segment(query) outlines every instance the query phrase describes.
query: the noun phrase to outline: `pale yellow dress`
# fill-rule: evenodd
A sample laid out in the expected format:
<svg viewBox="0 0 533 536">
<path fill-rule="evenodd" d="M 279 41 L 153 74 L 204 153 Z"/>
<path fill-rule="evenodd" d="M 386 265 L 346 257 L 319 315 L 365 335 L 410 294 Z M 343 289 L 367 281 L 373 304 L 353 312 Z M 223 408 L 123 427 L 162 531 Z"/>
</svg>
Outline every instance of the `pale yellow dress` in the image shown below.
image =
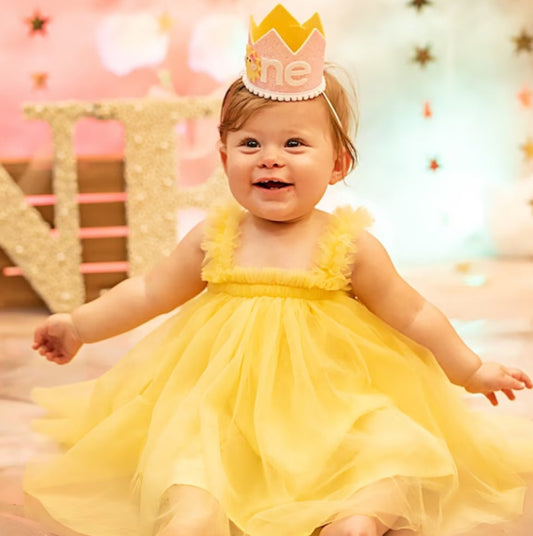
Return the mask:
<svg viewBox="0 0 533 536">
<path fill-rule="evenodd" d="M 207 254 L 202 274 L 209 286 L 128 353 L 116 366 L 95 381 L 36 391 L 35 399 L 49 410 L 48 417 L 37 424 L 38 429 L 60 442 L 64 451 L 46 463 L 29 467 L 24 487 L 59 523 L 91 536 L 146 536 L 152 533 L 165 491 L 173 485 L 194 485 L 208 491 L 219 503 L 236 532 L 257 536 L 307 536 L 326 523 L 355 513 L 375 515 L 394 528 L 412 527 L 429 536 L 448 536 L 482 523 L 497 523 L 521 513 L 525 487 L 521 474 L 533 473 L 533 422 L 474 413 L 463 404 L 461 391 L 450 384 L 430 353 L 389 327 L 350 295 L 349 268 L 356 254 L 353 238 L 370 222 L 364 209 L 337 208 L 317 243 L 314 264 L 308 271 L 235 267 L 232 256 L 239 239 L 241 209 L 231 204 L 209 214 L 203 246 Z"/>
</svg>

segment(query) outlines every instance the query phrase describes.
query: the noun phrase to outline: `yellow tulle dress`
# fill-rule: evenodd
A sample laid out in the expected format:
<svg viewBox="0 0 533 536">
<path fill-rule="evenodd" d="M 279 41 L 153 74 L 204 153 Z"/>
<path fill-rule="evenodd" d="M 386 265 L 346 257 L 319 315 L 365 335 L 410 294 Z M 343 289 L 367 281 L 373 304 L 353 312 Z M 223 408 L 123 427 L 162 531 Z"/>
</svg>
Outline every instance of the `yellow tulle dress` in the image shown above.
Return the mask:
<svg viewBox="0 0 533 536">
<path fill-rule="evenodd" d="M 451 385 L 431 354 L 384 323 L 350 295 L 349 268 L 355 256 L 354 238 L 371 221 L 364 209 L 337 208 L 317 243 L 313 267 L 306 271 L 238 267 L 233 262 L 243 210 L 230 204 L 211 212 L 206 222 L 204 275 L 208 288 L 135 346 L 117 365 L 94 381 L 35 391 L 35 399 L 49 411 L 36 427 L 61 444 L 61 451 L 45 462 L 28 467 L 24 491 L 61 525 L 91 536 L 147 536 L 153 534 L 166 491 L 176 485 L 205 490 L 220 504 L 233 534 L 256 536 L 308 536 L 327 523 L 356 513 L 376 516 L 394 529 L 412 528 L 427 536 L 448 536 L 484 523 L 497 523 L 521 514 L 526 487 L 524 478 L 533 472 L 533 422 L 472 411 L 463 402 L 461 389 Z"/>
</svg>

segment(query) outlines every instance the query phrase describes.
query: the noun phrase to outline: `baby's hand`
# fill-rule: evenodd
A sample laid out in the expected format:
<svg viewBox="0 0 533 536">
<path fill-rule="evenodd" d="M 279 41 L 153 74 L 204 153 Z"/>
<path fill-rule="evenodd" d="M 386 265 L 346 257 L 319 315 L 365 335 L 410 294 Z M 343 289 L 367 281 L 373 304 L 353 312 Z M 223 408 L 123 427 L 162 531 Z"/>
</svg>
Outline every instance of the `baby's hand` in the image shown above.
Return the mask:
<svg viewBox="0 0 533 536">
<path fill-rule="evenodd" d="M 70 314 L 53 314 L 45 322 L 36 328 L 34 335 L 33 349 L 37 351 L 48 360 L 60 364 L 65 364 L 71 361 L 83 343 L 80 338 L 74 325 Z"/>
<path fill-rule="evenodd" d="M 498 403 L 496 395 L 496 391 L 501 391 L 511 400 L 516 399 L 514 390 L 521 390 L 526 388 L 532 389 L 533 385 L 532 381 L 528 375 L 521 370 L 516 368 L 506 367 L 498 363 L 488 362 L 484 362 L 468 379 L 464 386 L 466 390 L 472 393 L 483 393 L 495 407 Z"/>
</svg>

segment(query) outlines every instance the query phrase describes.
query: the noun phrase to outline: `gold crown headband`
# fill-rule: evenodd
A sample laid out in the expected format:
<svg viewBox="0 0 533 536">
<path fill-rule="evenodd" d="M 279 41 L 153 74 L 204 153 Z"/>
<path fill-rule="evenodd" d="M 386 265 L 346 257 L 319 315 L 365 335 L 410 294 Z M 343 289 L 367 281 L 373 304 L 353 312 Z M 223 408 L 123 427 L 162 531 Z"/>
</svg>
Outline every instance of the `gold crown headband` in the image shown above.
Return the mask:
<svg viewBox="0 0 533 536">
<path fill-rule="evenodd" d="M 342 124 L 334 107 L 325 92 L 326 86 L 324 75 L 325 35 L 319 14 L 315 13 L 303 24 L 299 23 L 283 5 L 277 4 L 258 25 L 250 16 L 249 37 L 246 52 L 246 70 L 242 77 L 244 85 L 252 93 L 264 98 L 283 101 L 295 101 L 311 99 L 323 95 L 338 124 L 342 129 Z"/>
</svg>

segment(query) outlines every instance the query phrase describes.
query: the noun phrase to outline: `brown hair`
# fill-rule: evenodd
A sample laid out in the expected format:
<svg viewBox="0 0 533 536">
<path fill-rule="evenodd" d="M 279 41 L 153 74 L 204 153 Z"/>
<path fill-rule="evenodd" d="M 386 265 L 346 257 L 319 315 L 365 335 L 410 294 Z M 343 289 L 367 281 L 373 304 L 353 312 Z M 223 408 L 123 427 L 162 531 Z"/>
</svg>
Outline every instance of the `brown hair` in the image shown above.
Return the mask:
<svg viewBox="0 0 533 536">
<path fill-rule="evenodd" d="M 345 174 L 349 173 L 357 163 L 358 155 L 352 139 L 356 132 L 358 119 L 355 91 L 348 77 L 345 72 L 346 86 L 341 83 L 337 74 L 332 72 L 340 70 L 336 66 L 328 65 L 324 72 L 326 83 L 325 93 L 339 118 L 340 124 L 330 106 L 326 103 L 333 135 L 335 149 L 339 154 L 343 149 L 349 157 L 350 162 Z M 219 131 L 221 142 L 225 143 L 228 132 L 241 129 L 248 119 L 257 111 L 273 105 L 278 102 L 254 95 L 247 90 L 240 77 L 228 88 L 222 103 Z"/>
</svg>

